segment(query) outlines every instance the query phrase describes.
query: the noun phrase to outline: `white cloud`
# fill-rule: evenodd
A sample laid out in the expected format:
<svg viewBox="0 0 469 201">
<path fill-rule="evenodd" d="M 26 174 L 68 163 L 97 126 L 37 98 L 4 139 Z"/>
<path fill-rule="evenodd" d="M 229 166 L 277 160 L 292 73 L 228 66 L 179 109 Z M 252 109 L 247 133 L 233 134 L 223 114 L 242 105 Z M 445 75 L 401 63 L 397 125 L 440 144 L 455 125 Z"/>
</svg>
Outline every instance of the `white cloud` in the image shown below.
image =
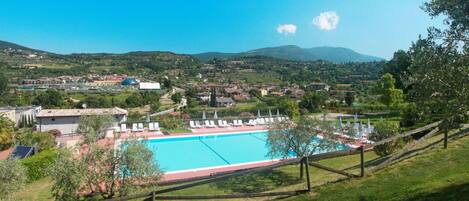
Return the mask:
<svg viewBox="0 0 469 201">
<path fill-rule="evenodd" d="M 293 24 L 279 24 L 277 28 L 277 32 L 281 34 L 287 35 L 290 34 L 295 34 L 297 29 L 297 26 Z"/>
<path fill-rule="evenodd" d="M 340 19 L 336 12 L 331 11 L 327 11 L 327 12 L 320 13 L 320 15 L 314 18 L 312 22 L 316 26 L 320 29 L 325 31 L 329 31 L 335 29 L 337 26 L 339 22 L 339 18 Z"/>
</svg>

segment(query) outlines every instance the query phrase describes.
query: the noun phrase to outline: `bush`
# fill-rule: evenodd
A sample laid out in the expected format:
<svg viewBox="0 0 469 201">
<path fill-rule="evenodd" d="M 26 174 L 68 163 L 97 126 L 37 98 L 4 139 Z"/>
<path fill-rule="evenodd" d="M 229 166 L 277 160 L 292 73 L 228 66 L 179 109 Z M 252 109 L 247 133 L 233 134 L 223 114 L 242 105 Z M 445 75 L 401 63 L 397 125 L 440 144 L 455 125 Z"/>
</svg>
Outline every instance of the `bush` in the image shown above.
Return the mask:
<svg viewBox="0 0 469 201">
<path fill-rule="evenodd" d="M 17 159 L 9 159 L 7 160 L 0 160 L 0 200 L 10 200 L 12 193 L 13 193 L 21 189 L 24 185 L 26 180 L 25 171 L 24 167 L 19 163 Z"/>
<path fill-rule="evenodd" d="M 22 145 L 28 146 L 32 146 L 37 145 L 37 147 L 40 151 L 52 148 L 55 146 L 55 141 L 54 137 L 51 133 L 47 132 L 39 132 L 25 131 L 27 132 L 20 133 L 17 137 L 18 142 Z"/>
<path fill-rule="evenodd" d="M 373 126 L 375 126 L 375 130 L 371 135 L 370 133 L 369 139 L 373 141 L 379 141 L 399 134 L 399 127 L 397 123 L 388 121 L 383 121 L 383 120 L 378 122 Z M 391 154 L 402 147 L 404 143 L 402 138 L 391 142 L 376 146 L 374 148 L 375 153 L 381 156 L 385 156 Z"/>
<path fill-rule="evenodd" d="M 26 168 L 26 172 L 27 176 L 29 182 L 35 181 L 42 178 L 46 177 L 49 169 L 54 163 L 57 156 L 56 150 L 50 149 L 38 153 L 38 154 L 32 156 L 25 159 L 21 160 L 21 164 Z"/>
</svg>

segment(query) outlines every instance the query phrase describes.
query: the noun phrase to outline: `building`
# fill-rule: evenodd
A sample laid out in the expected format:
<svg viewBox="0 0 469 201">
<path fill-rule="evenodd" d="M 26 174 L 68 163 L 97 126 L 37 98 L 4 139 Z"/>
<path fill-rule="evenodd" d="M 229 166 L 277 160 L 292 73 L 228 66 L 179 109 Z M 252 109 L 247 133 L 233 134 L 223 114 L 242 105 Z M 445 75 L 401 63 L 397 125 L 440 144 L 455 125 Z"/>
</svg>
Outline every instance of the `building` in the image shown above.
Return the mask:
<svg viewBox="0 0 469 201">
<path fill-rule="evenodd" d="M 155 83 L 145 82 L 140 82 L 139 85 L 139 90 L 160 90 L 161 88 L 160 83 L 156 82 Z"/>
<path fill-rule="evenodd" d="M 216 103 L 218 107 L 230 107 L 234 105 L 235 103 L 235 102 L 232 98 L 226 97 L 216 97 Z"/>
<path fill-rule="evenodd" d="M 6 112 L 10 111 L 9 115 L 10 117 L 13 112 L 13 118 L 9 117 L 12 121 L 15 122 L 15 125 L 18 126 L 23 124 L 28 125 L 34 123 L 37 114 L 42 110 L 42 106 L 24 106 L 20 107 L 4 107 L 0 108 L 0 116 L 2 112 Z"/>
<path fill-rule="evenodd" d="M 92 115 L 112 115 L 114 118 L 114 125 L 111 127 L 116 127 L 127 120 L 127 116 L 128 112 L 126 110 L 116 107 L 115 108 L 93 109 L 49 109 L 43 110 L 36 115 L 37 123 L 37 131 L 44 132 L 56 129 L 60 131 L 62 135 L 66 135 L 75 134 L 77 130 L 79 122 L 81 116 Z"/>
<path fill-rule="evenodd" d="M 309 90 L 310 89 L 316 91 L 329 91 L 330 87 L 328 84 L 319 82 L 313 82 L 308 85 Z"/>
<path fill-rule="evenodd" d="M 125 79 L 121 82 L 122 87 L 123 86 L 129 86 L 138 85 L 139 81 L 137 79 L 133 78 L 127 78 Z"/>
<path fill-rule="evenodd" d="M 260 89 L 259 92 L 260 90 L 260 94 L 263 98 L 263 96 L 267 96 L 268 94 L 268 90 L 264 89 Z"/>
</svg>

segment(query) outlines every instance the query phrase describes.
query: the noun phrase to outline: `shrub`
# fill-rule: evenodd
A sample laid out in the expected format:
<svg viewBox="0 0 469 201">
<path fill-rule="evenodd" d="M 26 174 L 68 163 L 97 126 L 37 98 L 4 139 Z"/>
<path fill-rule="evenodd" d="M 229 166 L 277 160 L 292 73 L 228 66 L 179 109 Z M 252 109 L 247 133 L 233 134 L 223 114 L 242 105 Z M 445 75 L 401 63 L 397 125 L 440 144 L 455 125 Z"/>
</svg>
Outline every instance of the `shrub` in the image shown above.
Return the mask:
<svg viewBox="0 0 469 201">
<path fill-rule="evenodd" d="M 21 160 L 21 164 L 26 168 L 26 174 L 29 182 L 35 181 L 42 178 L 46 177 L 49 169 L 53 165 L 57 155 L 56 151 L 52 149 L 50 149 L 38 153 L 38 154 L 32 156 L 25 159 Z"/>
<path fill-rule="evenodd" d="M 55 144 L 54 136 L 48 132 L 39 132 L 25 131 L 27 132 L 20 133 L 17 137 L 17 139 L 21 145 L 32 146 L 37 145 L 37 147 L 40 151 L 48 149 L 53 148 Z"/>
<path fill-rule="evenodd" d="M 12 193 L 17 191 L 23 187 L 25 183 L 26 179 L 25 170 L 23 166 L 19 163 L 17 159 L 9 159 L 7 160 L 0 160 L 0 200 L 9 200 L 9 197 L 10 199 Z"/>
<path fill-rule="evenodd" d="M 378 122 L 375 125 L 375 130 L 371 135 L 370 133 L 369 139 L 375 141 L 379 141 L 399 134 L 399 128 L 398 124 L 394 122 L 386 121 L 383 120 Z M 402 139 L 399 139 L 394 141 L 380 145 L 374 147 L 374 149 L 375 153 L 381 156 L 385 156 L 390 154 L 401 148 L 404 144 Z"/>
</svg>

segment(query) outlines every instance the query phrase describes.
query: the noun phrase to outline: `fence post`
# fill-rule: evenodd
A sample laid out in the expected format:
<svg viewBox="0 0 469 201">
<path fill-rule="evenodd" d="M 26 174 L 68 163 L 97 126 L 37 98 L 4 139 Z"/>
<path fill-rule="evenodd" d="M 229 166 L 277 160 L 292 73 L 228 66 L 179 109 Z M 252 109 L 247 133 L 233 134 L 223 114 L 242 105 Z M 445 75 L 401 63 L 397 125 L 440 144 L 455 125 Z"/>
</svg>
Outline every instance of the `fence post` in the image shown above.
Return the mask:
<svg viewBox="0 0 469 201">
<path fill-rule="evenodd" d="M 310 176 L 309 173 L 309 164 L 308 157 L 304 157 L 304 163 L 306 164 L 304 164 L 306 171 L 307 187 L 308 192 L 312 191 L 311 190 Z"/>
<path fill-rule="evenodd" d="M 361 175 L 359 176 L 363 177 L 365 176 L 364 163 L 364 147 L 365 146 L 361 145 L 360 150 L 360 159 Z"/>
<path fill-rule="evenodd" d="M 304 169 L 303 171 L 304 167 L 304 159 L 306 158 L 303 157 L 300 162 L 300 179 L 303 179 L 304 175 L 303 177 L 304 173 Z"/>
<path fill-rule="evenodd" d="M 444 149 L 447 149 L 448 143 L 448 131 L 449 130 L 445 129 L 444 134 Z"/>
<path fill-rule="evenodd" d="M 152 195 L 152 201 L 155 201 L 156 200 L 155 196 L 155 192 L 153 190 Z"/>
</svg>

